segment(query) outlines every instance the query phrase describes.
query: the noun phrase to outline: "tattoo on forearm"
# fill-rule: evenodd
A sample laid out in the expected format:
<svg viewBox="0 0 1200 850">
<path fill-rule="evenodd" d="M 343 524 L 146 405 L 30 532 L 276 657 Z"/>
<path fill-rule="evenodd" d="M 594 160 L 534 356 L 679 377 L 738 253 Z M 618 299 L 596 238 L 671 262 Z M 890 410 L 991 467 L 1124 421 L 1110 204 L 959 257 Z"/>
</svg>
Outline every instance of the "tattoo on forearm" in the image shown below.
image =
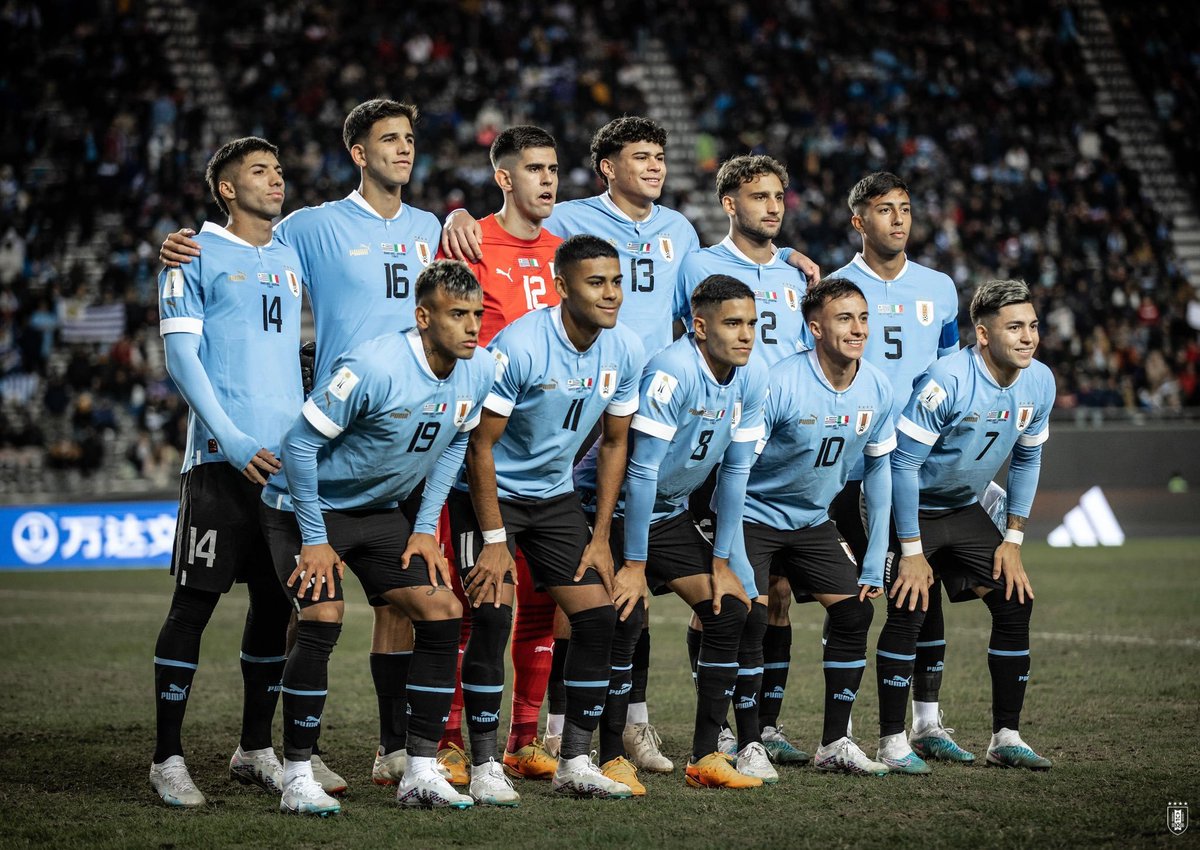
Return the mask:
<svg viewBox="0 0 1200 850">
<path fill-rule="evenodd" d="M 1020 531 L 1024 531 L 1026 523 L 1026 518 L 1018 516 L 1012 514 L 1008 514 L 1006 528 Z"/>
</svg>

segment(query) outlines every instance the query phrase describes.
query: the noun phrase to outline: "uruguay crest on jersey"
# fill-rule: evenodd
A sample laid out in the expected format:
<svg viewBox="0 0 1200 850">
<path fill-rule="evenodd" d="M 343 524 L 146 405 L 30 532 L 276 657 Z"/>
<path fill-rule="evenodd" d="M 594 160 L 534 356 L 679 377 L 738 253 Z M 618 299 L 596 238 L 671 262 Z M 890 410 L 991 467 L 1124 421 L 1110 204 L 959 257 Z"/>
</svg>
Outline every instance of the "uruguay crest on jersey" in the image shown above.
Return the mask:
<svg viewBox="0 0 1200 850">
<path fill-rule="evenodd" d="M 659 235 L 659 243 L 660 251 L 663 259 L 669 262 L 674 259 L 674 253 L 672 241 L 670 235 Z"/>
<path fill-rule="evenodd" d="M 470 397 L 459 397 L 456 401 L 454 417 L 454 426 L 457 428 L 462 426 L 466 421 L 472 407 L 473 401 Z"/>
<path fill-rule="evenodd" d="M 1021 404 L 1018 408 L 1016 423 L 1016 430 L 1019 432 L 1024 432 L 1032 420 L 1035 408 L 1034 404 Z"/>
<path fill-rule="evenodd" d="M 800 297 L 798 292 L 796 289 L 789 287 L 785 287 L 785 301 L 789 309 L 794 312 L 798 310 L 800 306 Z"/>
<path fill-rule="evenodd" d="M 614 368 L 602 368 L 600 372 L 600 396 L 605 399 L 611 397 L 617 386 L 617 370 Z"/>
<path fill-rule="evenodd" d="M 415 239 L 415 245 L 417 256 L 423 266 L 429 266 L 432 256 L 429 244 L 425 240 Z"/>
<path fill-rule="evenodd" d="M 855 431 L 856 435 L 861 435 L 867 433 L 873 418 L 874 410 L 868 410 L 860 409 L 857 413 L 855 425 Z"/>
<path fill-rule="evenodd" d="M 300 285 L 299 278 L 293 270 L 289 269 L 285 269 L 285 276 L 287 280 L 289 290 L 293 295 L 295 297 L 300 297 Z"/>
<path fill-rule="evenodd" d="M 922 326 L 929 326 L 934 320 L 935 315 L 934 302 L 931 300 L 918 300 L 915 302 L 917 318 Z"/>
</svg>

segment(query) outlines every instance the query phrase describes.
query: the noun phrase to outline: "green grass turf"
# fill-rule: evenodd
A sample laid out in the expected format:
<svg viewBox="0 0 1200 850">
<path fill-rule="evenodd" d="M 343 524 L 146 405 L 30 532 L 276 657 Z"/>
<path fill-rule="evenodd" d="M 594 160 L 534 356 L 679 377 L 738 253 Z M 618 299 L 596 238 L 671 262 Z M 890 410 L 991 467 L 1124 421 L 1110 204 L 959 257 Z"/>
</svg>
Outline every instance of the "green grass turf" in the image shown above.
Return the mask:
<svg viewBox="0 0 1200 850">
<path fill-rule="evenodd" d="M 811 768 L 784 769 L 777 787 L 741 792 L 686 789 L 680 773 L 689 741 L 694 699 L 682 636 L 687 610 L 674 597 L 654 602 L 650 712 L 678 769 L 672 777 L 647 776 L 648 797 L 633 802 L 577 801 L 553 798 L 546 783 L 520 783 L 520 809 L 455 812 L 397 811 L 388 792 L 369 783 L 377 714 L 367 662 L 370 612 L 352 593 L 345 631 L 332 661 L 324 743 L 328 761 L 351 781 L 342 816 L 325 821 L 283 817 L 275 799 L 228 781 L 225 770 L 240 718 L 240 678 L 237 655 L 246 596 L 239 589 L 222 602 L 208 629 L 184 732 L 189 766 L 211 804 L 198 812 L 162 807 L 145 779 L 153 745 L 152 651 L 172 587 L 165 572 L 0 573 L 0 813 L 0 846 L 109 847 L 418 847 L 501 846 L 620 847 L 1062 846 L 1191 843 L 1200 826 L 1179 840 L 1164 829 L 1168 801 L 1190 801 L 1200 814 L 1197 771 L 1200 712 L 1200 540 L 1134 541 L 1120 550 L 1056 550 L 1029 544 L 1025 555 L 1035 588 L 1033 671 L 1022 728 L 1027 741 L 1057 764 L 1046 774 L 937 764 L 931 777 L 854 778 L 819 774 Z M 960 742 L 982 758 L 990 734 L 986 609 L 978 602 L 947 607 L 949 648 L 942 704 Z M 784 722 L 793 739 L 811 752 L 820 728 L 820 609 L 794 605 L 796 635 Z M 855 710 L 856 729 L 873 756 L 877 699 L 871 663 Z M 884 616 L 877 601 L 871 648 Z"/>
</svg>

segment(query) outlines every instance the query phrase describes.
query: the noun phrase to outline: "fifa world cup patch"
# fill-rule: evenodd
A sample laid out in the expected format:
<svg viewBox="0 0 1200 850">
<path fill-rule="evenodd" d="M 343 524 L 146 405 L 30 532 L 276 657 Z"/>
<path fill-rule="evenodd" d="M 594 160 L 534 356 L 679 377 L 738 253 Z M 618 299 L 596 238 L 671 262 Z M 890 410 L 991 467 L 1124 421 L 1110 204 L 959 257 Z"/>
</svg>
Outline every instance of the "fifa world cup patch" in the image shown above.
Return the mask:
<svg viewBox="0 0 1200 850">
<path fill-rule="evenodd" d="M 731 429 L 736 429 L 741 422 L 743 405 L 741 401 L 738 401 L 733 404 L 730 426 Z"/>
<path fill-rule="evenodd" d="M 947 392 L 934 380 L 930 379 L 920 390 L 917 397 L 919 403 L 927 410 L 931 412 L 935 411 L 940 404 L 948 397 Z"/>
<path fill-rule="evenodd" d="M 168 270 L 165 281 L 163 290 L 165 298 L 174 298 L 181 297 L 184 293 L 184 276 L 181 269 L 176 268 Z"/>
<path fill-rule="evenodd" d="M 499 382 L 503 376 L 509 363 L 509 358 L 504 352 L 497 350 L 492 353 L 495 361 L 495 381 Z"/>
<path fill-rule="evenodd" d="M 329 387 L 329 393 L 335 398 L 341 401 L 345 401 L 348 397 L 350 393 L 359 382 L 360 378 L 349 367 L 342 367 L 335 376 Z"/>
<path fill-rule="evenodd" d="M 654 379 L 651 384 L 649 396 L 655 401 L 661 404 L 668 404 L 671 400 L 673 394 L 679 383 L 678 379 L 667 373 L 660 370 L 655 373 Z"/>
</svg>

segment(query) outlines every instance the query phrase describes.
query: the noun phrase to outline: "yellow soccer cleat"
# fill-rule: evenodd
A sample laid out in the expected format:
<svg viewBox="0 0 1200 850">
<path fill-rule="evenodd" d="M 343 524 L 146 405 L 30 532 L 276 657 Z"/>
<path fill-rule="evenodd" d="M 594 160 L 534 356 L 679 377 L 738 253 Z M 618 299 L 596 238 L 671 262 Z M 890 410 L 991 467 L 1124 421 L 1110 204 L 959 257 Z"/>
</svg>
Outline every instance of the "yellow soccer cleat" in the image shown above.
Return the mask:
<svg viewBox="0 0 1200 850">
<path fill-rule="evenodd" d="M 723 788 L 750 788 L 761 787 L 763 783 L 761 779 L 744 775 L 738 772 L 727 756 L 719 752 L 713 752 L 695 762 L 689 761 L 685 773 L 685 780 L 688 785 L 694 787 Z"/>
<path fill-rule="evenodd" d="M 637 778 L 637 769 L 625 756 L 619 756 L 601 765 L 601 771 L 603 775 L 616 782 L 622 783 L 628 786 L 633 796 L 645 796 L 646 790 L 644 786 Z"/>
<path fill-rule="evenodd" d="M 510 776 L 534 780 L 551 780 L 557 767 L 557 759 L 549 753 L 541 740 L 534 738 L 532 742 L 522 747 L 515 753 L 505 752 L 503 759 L 504 772 Z"/>
<path fill-rule="evenodd" d="M 448 747 L 439 750 L 437 754 L 438 765 L 442 768 L 444 777 L 453 785 L 461 787 L 470 785 L 470 764 L 464 750 L 456 744 L 451 743 Z"/>
</svg>

